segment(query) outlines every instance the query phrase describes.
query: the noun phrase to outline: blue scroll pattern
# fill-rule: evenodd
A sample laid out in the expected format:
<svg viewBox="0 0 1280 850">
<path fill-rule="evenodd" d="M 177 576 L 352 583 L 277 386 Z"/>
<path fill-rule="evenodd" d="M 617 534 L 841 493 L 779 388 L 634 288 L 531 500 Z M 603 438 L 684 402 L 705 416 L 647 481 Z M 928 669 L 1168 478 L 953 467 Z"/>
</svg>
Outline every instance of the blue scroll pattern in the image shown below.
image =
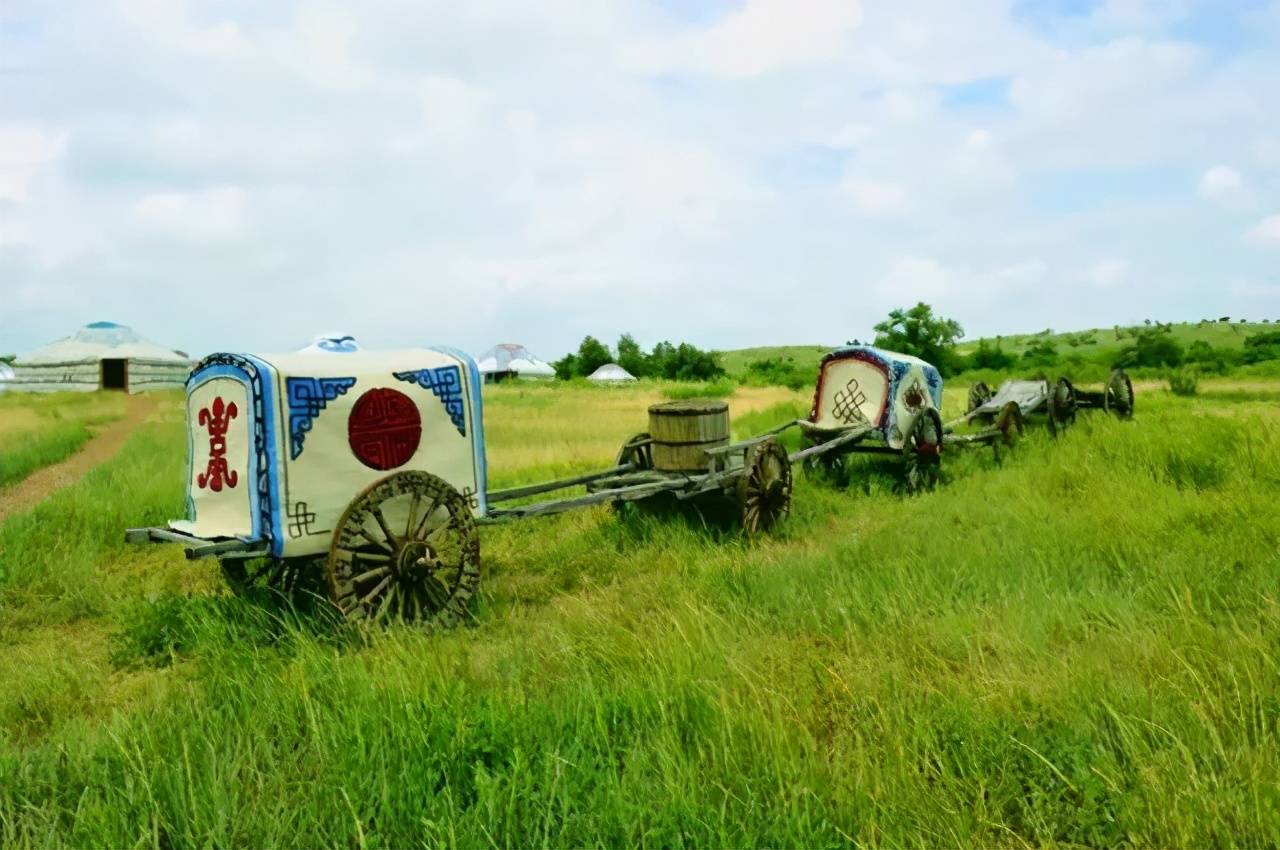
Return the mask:
<svg viewBox="0 0 1280 850">
<path fill-rule="evenodd" d="M 346 393 L 357 382 L 355 377 L 331 378 L 307 378 L 289 377 L 287 381 L 286 393 L 289 410 L 290 456 L 294 461 L 302 454 L 306 432 L 310 431 L 314 420 L 329 402 Z"/>
<path fill-rule="evenodd" d="M 399 380 L 416 384 L 422 388 L 431 390 L 443 405 L 452 422 L 462 436 L 466 436 L 465 410 L 461 372 L 459 366 L 450 365 L 441 367 L 393 373 L 394 377 Z"/>
</svg>

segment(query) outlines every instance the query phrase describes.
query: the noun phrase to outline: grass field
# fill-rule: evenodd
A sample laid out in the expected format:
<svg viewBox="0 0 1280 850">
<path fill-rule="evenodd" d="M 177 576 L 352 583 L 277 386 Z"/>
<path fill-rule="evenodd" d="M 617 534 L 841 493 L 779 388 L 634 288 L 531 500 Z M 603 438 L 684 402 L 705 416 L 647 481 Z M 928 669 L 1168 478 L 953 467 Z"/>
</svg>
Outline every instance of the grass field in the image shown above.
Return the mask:
<svg viewBox="0 0 1280 850">
<path fill-rule="evenodd" d="M 317 602 L 228 595 L 213 563 L 189 563 L 173 548 L 126 548 L 120 531 L 180 515 L 185 449 L 178 398 L 168 400 L 116 458 L 0 529 L 0 846 L 771 846 L 924 845 L 1254 846 L 1280 843 L 1280 514 L 1280 382 L 1206 382 L 1192 399 L 1145 387 L 1132 423 L 1090 415 L 1057 444 L 1037 431 L 998 467 L 988 452 L 949 456 L 943 489 L 907 498 L 891 465 L 864 464 L 844 492 L 798 478 L 793 517 L 776 536 L 751 545 L 694 515 L 617 517 L 604 508 L 483 530 L 485 576 L 471 626 L 436 636 L 401 626 L 365 633 L 337 624 Z M 662 390 L 499 387 L 486 390 L 490 466 L 495 487 L 607 463 Z M 740 389 L 729 399 L 737 433 L 756 432 L 807 407 L 806 393 Z M 962 406 L 964 386 L 950 386 L 945 401 Z"/>
<path fill-rule="evenodd" d="M 1185 348 L 1195 341 L 1204 341 L 1215 348 L 1240 349 L 1249 335 L 1269 330 L 1280 330 L 1280 324 L 1236 323 L 1182 323 L 1173 325 L 1170 335 Z M 1049 336 L 1062 358 L 1077 357 L 1092 361 L 1098 358 L 1110 363 L 1133 338 L 1126 333 L 1123 339 L 1117 339 L 1114 327 L 1076 332 L 1059 332 Z M 730 376 L 742 377 L 751 361 L 773 358 L 790 358 L 803 367 L 816 366 L 823 356 L 838 345 L 800 345 L 751 348 L 721 352 L 721 362 Z M 1018 334 L 998 337 L 999 345 L 1007 352 L 1019 356 L 1032 344 L 1047 338 L 1039 334 Z M 981 341 L 996 345 L 997 337 L 967 339 L 957 344 L 957 352 L 965 356 L 977 348 Z M 1083 337 L 1093 337 L 1090 341 L 1083 341 Z M 1089 377 L 1099 377 L 1091 372 Z M 1078 345 L 1070 344 L 1073 339 Z"/>
<path fill-rule="evenodd" d="M 124 398 L 121 394 L 103 393 L 58 393 L 47 395 L 5 392 L 0 394 L 0 488 L 18 481 L 37 469 L 62 460 L 75 452 L 91 437 L 95 428 L 120 418 L 124 411 Z"/>
</svg>

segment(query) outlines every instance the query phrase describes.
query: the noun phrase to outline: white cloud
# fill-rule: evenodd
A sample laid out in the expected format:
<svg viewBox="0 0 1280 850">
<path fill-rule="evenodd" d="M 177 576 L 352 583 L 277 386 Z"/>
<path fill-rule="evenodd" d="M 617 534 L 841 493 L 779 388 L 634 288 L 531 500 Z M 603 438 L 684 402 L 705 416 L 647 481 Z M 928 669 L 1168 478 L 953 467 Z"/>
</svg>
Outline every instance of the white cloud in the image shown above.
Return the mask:
<svg viewBox="0 0 1280 850">
<path fill-rule="evenodd" d="M 1264 218 L 1245 234 L 1245 241 L 1253 245 L 1265 247 L 1280 247 L 1280 214 L 1275 214 Z"/>
<path fill-rule="evenodd" d="M 1203 173 L 1198 185 L 1198 194 L 1205 199 L 1215 201 L 1226 201 L 1239 194 L 1243 188 L 1243 180 L 1239 172 L 1228 166 L 1218 165 L 1210 168 Z"/>
<path fill-rule="evenodd" d="M 1106 258 L 1095 263 L 1086 273 L 1086 279 L 1097 287 L 1113 287 L 1125 281 L 1130 273 L 1130 263 L 1126 260 L 1119 258 Z"/>
<path fill-rule="evenodd" d="M 859 212 L 870 217 L 894 216 L 902 214 L 908 207 L 908 201 L 904 189 L 894 182 L 848 177 L 842 184 L 842 189 L 851 199 Z"/>
<path fill-rule="evenodd" d="M 6 200 L 21 203 L 28 199 L 31 183 L 40 170 L 61 157 L 66 150 L 67 132 L 55 132 L 36 124 L 0 124 L 0 201 Z"/>
<path fill-rule="evenodd" d="M 159 235 L 198 242 L 218 242 L 236 238 L 244 234 L 248 221 L 249 208 L 246 191 L 240 187 L 229 186 L 191 192 L 158 192 L 145 195 L 134 204 L 133 210 L 139 222 L 146 228 Z"/>
<path fill-rule="evenodd" d="M 632 44 L 627 54 L 628 63 L 642 71 L 698 70 L 728 77 L 750 77 L 797 64 L 815 63 L 835 57 L 843 48 L 847 34 L 861 22 L 862 12 L 859 0 L 747 0 L 744 6 L 705 30 L 671 38 L 645 40 Z"/>
</svg>

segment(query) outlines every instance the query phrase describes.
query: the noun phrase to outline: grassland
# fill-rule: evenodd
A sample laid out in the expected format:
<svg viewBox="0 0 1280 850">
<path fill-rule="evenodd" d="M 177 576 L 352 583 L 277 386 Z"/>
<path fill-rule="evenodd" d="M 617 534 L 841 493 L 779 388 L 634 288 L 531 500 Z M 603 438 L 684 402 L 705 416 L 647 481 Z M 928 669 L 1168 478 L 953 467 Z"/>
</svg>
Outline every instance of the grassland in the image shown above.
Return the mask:
<svg viewBox="0 0 1280 850">
<path fill-rule="evenodd" d="M 1029 346 L 1047 339 L 1052 341 L 1062 357 L 1111 362 L 1132 339 L 1127 334 L 1117 340 L 1115 327 L 1083 331 L 1012 335 L 965 340 L 957 345 L 957 351 L 962 355 L 971 353 L 982 341 L 992 345 L 998 343 L 1005 351 L 1020 356 Z M 1279 328 L 1275 325 L 1258 323 L 1190 323 L 1174 323 L 1170 335 L 1185 348 L 1195 341 L 1203 341 L 1218 349 L 1241 349 L 1247 335 Z M 741 349 L 721 352 L 721 361 L 730 376 L 742 377 L 751 361 L 773 358 L 790 358 L 803 367 L 816 366 L 822 356 L 838 345 L 796 345 Z M 1127 333 L 1135 328 L 1124 328 Z"/>
<path fill-rule="evenodd" d="M 74 453 L 90 438 L 96 428 L 120 418 L 124 411 L 124 397 L 118 394 L 104 393 L 58 393 L 46 395 L 8 392 L 0 394 L 0 488 L 22 479 L 35 470 L 62 460 Z"/>
<path fill-rule="evenodd" d="M 946 487 L 915 498 L 902 495 L 892 465 L 865 464 L 844 492 L 798 478 L 793 517 L 776 537 L 751 545 L 693 515 L 616 519 L 606 508 L 483 530 L 485 580 L 471 626 L 436 636 L 403 627 L 360 633 L 333 621 L 316 602 L 227 595 L 214 565 L 120 543 L 120 529 L 179 515 L 184 447 L 177 398 L 167 403 L 113 461 L 0 529 L 0 846 L 656 846 L 1035 845 L 1142 846 L 1273 845 L 1280 841 L 1280 511 L 1280 383 L 1217 381 L 1189 399 L 1146 387 L 1133 423 L 1090 416 L 1058 444 L 1037 432 L 999 467 L 985 451 L 948 458 Z M 661 389 L 502 388 L 488 390 L 486 418 L 495 486 L 608 462 Z M 740 390 L 729 401 L 741 434 L 804 410 L 804 393 Z M 962 405 L 964 386 L 950 386 L 946 402 Z"/>
</svg>

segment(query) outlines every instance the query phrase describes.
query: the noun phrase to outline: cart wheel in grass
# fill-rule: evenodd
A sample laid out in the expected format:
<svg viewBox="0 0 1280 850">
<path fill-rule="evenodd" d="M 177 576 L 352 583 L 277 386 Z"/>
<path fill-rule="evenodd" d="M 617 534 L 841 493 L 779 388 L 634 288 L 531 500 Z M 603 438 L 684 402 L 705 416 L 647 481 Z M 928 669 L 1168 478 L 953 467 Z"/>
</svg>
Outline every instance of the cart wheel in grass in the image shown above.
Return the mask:
<svg viewBox="0 0 1280 850">
<path fill-rule="evenodd" d="M 1075 388 L 1067 378 L 1060 378 L 1051 388 L 1047 408 L 1050 431 L 1053 436 L 1059 436 L 1075 421 L 1077 408 Z"/>
<path fill-rule="evenodd" d="M 1122 369 L 1115 369 L 1111 373 L 1104 391 L 1103 405 L 1104 409 L 1124 419 L 1131 418 L 1134 412 L 1135 396 L 1132 383 L 1126 372 Z"/>
<path fill-rule="evenodd" d="M 649 433 L 643 432 L 633 436 L 624 442 L 617 455 L 615 462 L 615 466 L 621 466 L 628 463 L 633 464 L 633 472 L 648 471 L 653 469 L 651 437 Z M 633 514 L 637 506 L 636 502 L 618 499 L 610 503 L 610 507 L 620 516 L 627 516 Z"/>
<path fill-rule="evenodd" d="M 349 505 L 338 522 L 329 555 L 327 572 L 330 600 L 348 617 L 381 621 L 393 618 L 421 622 L 433 627 L 450 627 L 466 616 L 466 604 L 479 585 L 480 572 L 479 538 L 468 501 L 458 490 L 438 477 L 420 470 L 395 473 L 368 487 Z"/>
<path fill-rule="evenodd" d="M 971 386 L 969 390 L 966 411 L 966 415 L 970 414 L 988 402 L 994 396 L 988 385 L 984 382 L 979 381 Z"/>
<path fill-rule="evenodd" d="M 938 412 L 933 409 L 926 409 L 917 416 L 903 446 L 905 469 L 905 482 L 909 492 L 918 492 L 935 487 L 941 477 L 941 456 L 944 434 L 942 423 Z"/>
<path fill-rule="evenodd" d="M 1000 460 L 1006 451 L 1014 448 L 1023 434 L 1025 427 L 1021 409 L 1016 402 L 1010 401 L 1002 407 L 995 423 L 995 428 L 999 432 L 992 443 L 996 459 Z"/>
<path fill-rule="evenodd" d="M 771 438 L 750 448 L 745 461 L 743 473 L 737 482 L 737 494 L 742 527 L 748 538 L 771 529 L 789 514 L 792 494 L 792 472 L 788 454 L 776 440 Z"/>
</svg>

